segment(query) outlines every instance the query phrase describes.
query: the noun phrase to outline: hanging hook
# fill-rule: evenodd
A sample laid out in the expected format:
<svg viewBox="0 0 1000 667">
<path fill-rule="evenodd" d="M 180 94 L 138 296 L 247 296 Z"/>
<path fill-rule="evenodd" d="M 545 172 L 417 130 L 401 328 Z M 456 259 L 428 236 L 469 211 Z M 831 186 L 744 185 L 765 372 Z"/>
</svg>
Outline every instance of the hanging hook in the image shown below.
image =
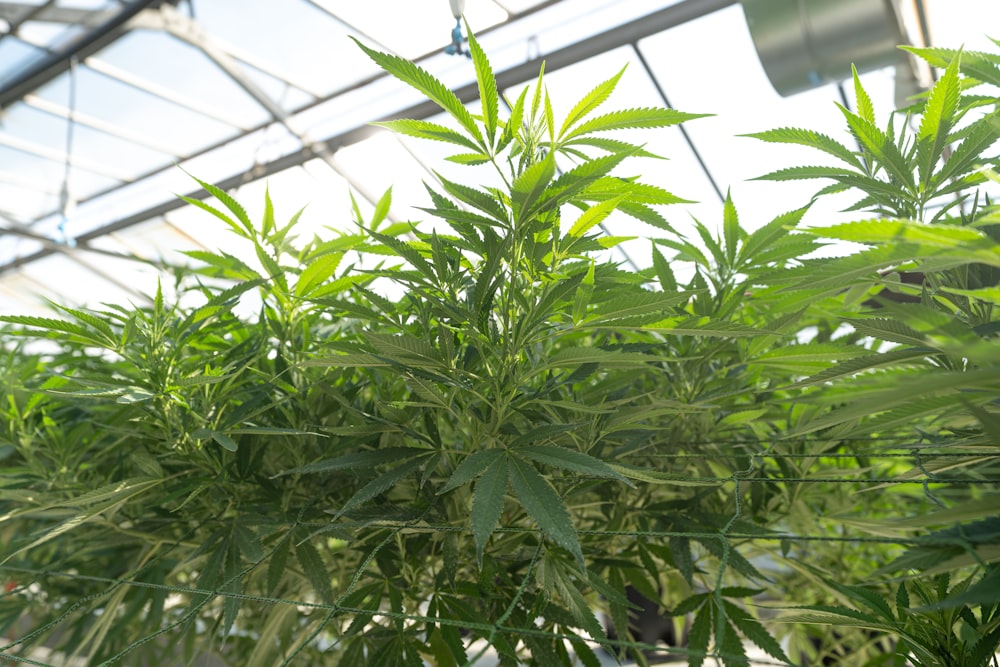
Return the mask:
<svg viewBox="0 0 1000 667">
<path fill-rule="evenodd" d="M 462 18 L 465 7 L 465 0 L 449 0 L 453 17 L 456 19 L 456 24 L 451 33 L 451 43 L 443 50 L 450 55 L 464 55 L 471 58 L 471 53 L 469 53 L 465 47 L 465 43 L 464 36 L 462 32 Z"/>
</svg>

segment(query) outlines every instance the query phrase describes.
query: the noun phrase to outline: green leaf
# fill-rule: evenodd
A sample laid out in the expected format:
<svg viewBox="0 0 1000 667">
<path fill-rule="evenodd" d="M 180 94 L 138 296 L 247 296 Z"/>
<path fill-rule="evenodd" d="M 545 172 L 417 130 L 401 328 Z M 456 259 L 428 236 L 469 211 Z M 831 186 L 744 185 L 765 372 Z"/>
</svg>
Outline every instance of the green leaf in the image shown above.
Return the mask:
<svg viewBox="0 0 1000 667">
<path fill-rule="evenodd" d="M 898 183 L 905 187 L 911 194 L 915 189 L 912 168 L 901 154 L 898 148 L 891 138 L 872 123 L 853 113 L 838 103 L 836 103 L 845 117 L 852 133 L 863 147 L 877 159 L 879 165 Z"/>
<path fill-rule="evenodd" d="M 458 164 L 475 166 L 488 163 L 491 159 L 489 156 L 481 153 L 463 153 L 444 157 L 445 160 Z"/>
<path fill-rule="evenodd" d="M 273 476 L 273 478 L 294 474 L 309 474 L 324 473 L 339 470 L 362 468 L 370 468 L 379 464 L 393 462 L 427 453 L 426 449 L 402 447 L 388 447 L 370 451 L 355 452 L 332 458 L 322 460 L 303 466 L 283 471 Z"/>
<path fill-rule="evenodd" d="M 713 479 L 699 479 L 683 474 L 664 473 L 653 469 L 615 463 L 608 463 L 608 467 L 626 477 L 653 484 L 668 484 L 680 486 L 719 486 L 721 482 Z"/>
<path fill-rule="evenodd" d="M 878 318 L 856 319 L 848 318 L 844 321 L 853 326 L 858 333 L 897 343 L 916 346 L 925 349 L 931 347 L 926 337 L 903 322 L 886 318 Z"/>
<path fill-rule="evenodd" d="M 495 456 L 479 478 L 475 485 L 470 516 L 470 522 L 477 549 L 477 560 L 482 567 L 482 556 L 487 542 L 497 525 L 502 512 L 508 483 L 509 469 L 508 456 Z"/>
<path fill-rule="evenodd" d="M 657 155 L 645 150 L 641 146 L 618 140 L 605 137 L 580 137 L 563 144 L 564 147 L 581 145 L 590 146 L 604 150 L 610 153 L 624 153 L 632 156 L 649 158 L 662 159 L 662 156 Z"/>
<path fill-rule="evenodd" d="M 626 68 L 624 66 L 620 71 L 609 79 L 599 84 L 580 100 L 568 114 L 558 135 L 561 140 L 567 131 L 576 123 L 607 100 L 617 85 Z"/>
<path fill-rule="evenodd" d="M 688 636 L 689 660 L 689 667 L 701 667 L 708 654 L 708 648 L 711 635 L 713 619 L 712 605 L 704 605 L 695 616 Z"/>
<path fill-rule="evenodd" d="M 913 364 L 923 364 L 930 350 L 921 348 L 917 349 L 906 349 L 892 350 L 886 353 L 866 355 L 840 362 L 806 379 L 789 386 L 789 388 L 803 387 L 850 377 L 867 370 L 889 366 L 901 366 Z"/>
<path fill-rule="evenodd" d="M 803 231 L 825 237 L 861 243 L 913 243 L 933 247 L 951 249 L 957 246 L 968 245 L 985 249 L 991 247 L 1000 248 L 980 230 L 970 227 L 942 224 L 930 224 L 904 220 L 893 220 L 882 218 L 876 218 L 822 227 L 808 228 Z"/>
<path fill-rule="evenodd" d="M 731 624 L 727 622 L 723 622 L 723 636 L 720 641 L 718 637 L 716 638 L 719 643 L 718 653 L 726 667 L 748 667 L 749 663 L 746 654 L 743 642 Z"/>
<path fill-rule="evenodd" d="M 852 63 L 852 75 L 855 92 L 856 103 L 860 117 L 873 124 L 876 122 L 874 108 L 870 97 L 862 85 L 856 68 Z"/>
<path fill-rule="evenodd" d="M 252 236 L 253 232 L 253 225 L 248 216 L 244 208 L 238 202 L 222 189 L 199 179 L 192 177 L 197 182 L 210 194 L 223 204 L 237 219 L 241 224 L 246 233 Z M 227 222 L 237 231 L 241 229 L 233 221 L 223 214 L 207 205 L 198 205 L 205 202 L 200 202 L 195 205 L 210 212 L 217 217 Z M 195 203 L 184 196 L 184 200 L 190 203 Z"/>
<path fill-rule="evenodd" d="M 615 298 L 601 303 L 584 321 L 581 326 L 588 327 L 608 325 L 621 320 L 627 320 L 631 322 L 634 318 L 650 316 L 646 321 L 654 321 L 666 314 L 672 313 L 675 306 L 685 303 L 693 296 L 693 292 L 688 291 L 682 292 L 641 292 Z"/>
<path fill-rule="evenodd" d="M 416 457 L 383 473 L 357 491 L 338 511 L 328 510 L 337 519 L 345 513 L 393 488 L 396 484 L 419 468 L 431 454 L 427 453 Z"/>
<path fill-rule="evenodd" d="M 492 447 L 474 452 L 465 458 L 456 468 L 448 482 L 437 493 L 441 495 L 467 483 L 481 474 L 498 459 L 505 455 L 504 449 L 499 447 Z"/>
<path fill-rule="evenodd" d="M 266 594 L 270 596 L 274 594 L 280 584 L 285 572 L 288 557 L 292 540 L 291 536 L 282 538 L 279 544 L 275 547 L 268 561 L 267 574 L 266 576 L 267 582 Z"/>
<path fill-rule="evenodd" d="M 636 108 L 617 111 L 595 117 L 577 126 L 574 130 L 564 137 L 564 141 L 595 132 L 625 129 L 652 128 L 658 128 L 672 126 L 689 120 L 709 116 L 713 114 L 698 114 L 681 112 L 673 109 L 650 107 L 652 108 Z"/>
<path fill-rule="evenodd" d="M 515 457 L 510 457 L 510 482 L 514 493 L 528 514 L 548 537 L 571 553 L 575 558 L 581 569 L 586 569 L 581 548 L 576 532 L 564 503 L 546 479 L 528 462 Z"/>
<path fill-rule="evenodd" d="M 376 122 L 371 124 L 386 128 L 397 133 L 412 137 L 446 142 L 475 151 L 476 155 L 481 155 L 482 147 L 459 132 L 446 126 L 424 120 L 401 119 L 397 120 Z"/>
<path fill-rule="evenodd" d="M 436 172 L 435 174 L 446 191 L 461 202 L 465 203 L 486 214 L 493 219 L 504 224 L 508 223 L 508 212 L 501 202 L 491 195 L 478 189 L 449 181 Z"/>
<path fill-rule="evenodd" d="M 407 60 L 397 56 L 376 51 L 367 47 L 351 35 L 357 45 L 380 67 L 393 76 L 419 91 L 456 119 L 474 141 L 477 149 L 486 148 L 480 131 L 472 115 L 452 91 L 427 71 Z"/>
<path fill-rule="evenodd" d="M 808 146 L 828 153 L 858 170 L 862 170 L 863 166 L 856 155 L 845 146 L 825 135 L 811 130 L 792 128 L 781 128 L 762 132 L 740 135 L 772 143 L 788 143 Z"/>
<path fill-rule="evenodd" d="M 295 294 L 300 297 L 307 296 L 322 283 L 332 276 L 336 271 L 343 257 L 343 253 L 329 253 L 312 259 L 303 270 L 296 283 Z"/>
<path fill-rule="evenodd" d="M 917 154 L 920 183 L 929 185 L 933 168 L 941 156 L 948 143 L 948 136 L 956 120 L 960 100 L 959 65 L 962 58 L 959 51 L 931 90 L 928 100 L 924 107 L 918 133 Z"/>
<path fill-rule="evenodd" d="M 741 230 L 737 211 L 731 197 L 731 193 L 727 191 L 727 195 L 724 203 L 723 220 L 723 233 L 725 241 L 725 251 L 729 266 L 734 266 Z"/>
<path fill-rule="evenodd" d="M 516 178 L 512 185 L 511 197 L 516 223 L 519 226 L 535 213 L 537 209 L 536 204 L 555 174 L 555 162 L 554 153 L 549 153 L 545 158 L 530 166 Z"/>
<path fill-rule="evenodd" d="M 530 445 L 517 448 L 516 453 L 522 457 L 526 457 L 543 464 L 592 476 L 615 479 L 624 482 L 630 486 L 635 486 L 621 474 L 609 467 L 606 463 L 587 454 L 566 448 L 548 445 Z"/>
<path fill-rule="evenodd" d="M 232 438 L 232 437 L 225 433 L 217 431 L 211 431 L 210 434 L 213 440 L 225 449 L 231 452 L 236 452 L 238 449 L 238 445 Z"/>
<path fill-rule="evenodd" d="M 618 205 L 624 198 L 624 196 L 608 200 L 591 206 L 580 215 L 567 233 L 567 238 L 563 248 L 564 251 L 569 249 L 573 244 L 573 239 L 577 239 L 583 236 L 588 231 L 595 226 L 601 223 Z"/>
<path fill-rule="evenodd" d="M 821 178 L 831 178 L 837 180 L 859 176 L 855 172 L 840 167 L 820 166 L 794 166 L 780 169 L 749 180 L 758 180 L 779 181 L 802 180 Z"/>
<path fill-rule="evenodd" d="M 488 59 L 466 22 L 466 32 L 468 36 L 468 45 L 476 73 L 480 99 L 483 110 L 483 119 L 489 146 L 491 149 L 495 142 L 497 129 L 499 125 L 499 99 L 496 81 L 494 74 Z"/>
<path fill-rule="evenodd" d="M 308 541 L 302 541 L 295 545 L 296 558 L 318 597 L 324 602 L 329 603 L 333 601 L 333 591 L 331 583 L 331 576 L 327 571 L 326 567 L 317 549 Z"/>
</svg>

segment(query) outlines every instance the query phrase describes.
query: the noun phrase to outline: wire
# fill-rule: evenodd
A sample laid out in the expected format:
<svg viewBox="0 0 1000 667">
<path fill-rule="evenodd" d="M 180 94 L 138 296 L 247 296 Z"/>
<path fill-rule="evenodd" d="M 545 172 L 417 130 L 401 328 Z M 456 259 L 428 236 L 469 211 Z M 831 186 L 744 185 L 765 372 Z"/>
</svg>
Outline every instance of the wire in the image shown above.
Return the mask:
<svg viewBox="0 0 1000 667">
<path fill-rule="evenodd" d="M 65 147 L 64 174 L 60 193 L 60 200 L 61 220 L 58 226 L 59 236 L 58 242 L 69 247 L 73 247 L 77 244 L 75 240 L 67 235 L 66 227 L 71 209 L 73 205 L 70 185 L 72 169 L 72 158 L 75 122 L 76 102 L 77 66 L 77 56 L 70 57 L 68 81 L 69 91 L 66 140 Z"/>
</svg>

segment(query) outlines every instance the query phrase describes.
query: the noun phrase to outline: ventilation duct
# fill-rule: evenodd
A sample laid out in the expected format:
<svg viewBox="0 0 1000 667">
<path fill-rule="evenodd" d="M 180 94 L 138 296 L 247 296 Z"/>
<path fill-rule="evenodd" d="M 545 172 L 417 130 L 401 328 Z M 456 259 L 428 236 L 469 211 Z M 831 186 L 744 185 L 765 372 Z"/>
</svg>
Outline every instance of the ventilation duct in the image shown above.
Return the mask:
<svg viewBox="0 0 1000 667">
<path fill-rule="evenodd" d="M 781 96 L 788 96 L 830 83 L 850 78 L 853 63 L 861 73 L 891 66 L 897 66 L 897 98 L 911 94 L 919 88 L 911 60 L 906 53 L 898 49 L 898 45 L 914 43 L 907 37 L 900 9 L 893 0 L 743 0 L 742 4 L 749 30 L 762 65 L 773 87 Z"/>
</svg>

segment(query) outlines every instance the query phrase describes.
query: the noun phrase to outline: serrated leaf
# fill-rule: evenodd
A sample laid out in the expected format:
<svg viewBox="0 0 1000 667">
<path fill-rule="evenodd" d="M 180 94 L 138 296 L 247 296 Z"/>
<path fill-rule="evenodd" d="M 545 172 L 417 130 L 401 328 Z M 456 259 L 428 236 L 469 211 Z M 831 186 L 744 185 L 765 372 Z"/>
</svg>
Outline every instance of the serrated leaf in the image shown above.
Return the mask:
<svg viewBox="0 0 1000 667">
<path fill-rule="evenodd" d="M 476 542 L 477 560 L 481 567 L 483 551 L 490 536 L 496 528 L 502 511 L 509 478 L 509 465 L 508 456 L 495 456 L 479 478 L 474 488 L 470 519 L 471 528 Z"/>
<path fill-rule="evenodd" d="M 309 541 L 303 541 L 295 545 L 296 558 L 317 595 L 322 601 L 329 603 L 333 601 L 333 591 L 331 581 L 331 576 L 327 571 L 319 552 Z"/>
<path fill-rule="evenodd" d="M 296 283 L 295 292 L 296 296 L 301 297 L 308 296 L 317 287 L 335 273 L 343 257 L 343 253 L 330 253 L 312 259 L 303 270 Z"/>
<path fill-rule="evenodd" d="M 719 644 L 718 653 L 722 660 L 725 667 L 748 667 L 749 664 L 743 642 L 732 625 L 728 622 L 722 622 L 723 630 L 723 636 L 721 640 L 717 637 L 716 639 Z"/>
<path fill-rule="evenodd" d="M 803 231 L 825 237 L 860 243 L 914 243 L 924 246 L 950 249 L 965 244 L 986 248 L 996 244 L 981 231 L 974 228 L 943 224 L 932 224 L 903 220 L 892 220 L 880 218 L 849 222 L 825 227 L 807 228 Z"/>
<path fill-rule="evenodd" d="M 917 150 L 919 176 L 921 184 L 929 184 L 933 168 L 941 156 L 948 143 L 948 136 L 955 122 L 960 100 L 959 67 L 962 52 L 958 52 L 931 90 L 927 102 L 924 106 L 918 133 Z"/>
<path fill-rule="evenodd" d="M 772 143 L 785 143 L 802 145 L 812 147 L 827 153 L 837 158 L 858 170 L 862 170 L 862 165 L 857 156 L 848 148 L 826 135 L 810 130 L 795 128 L 780 128 L 762 132 L 740 135 Z"/>
<path fill-rule="evenodd" d="M 572 247 L 574 239 L 579 239 L 591 229 L 605 220 L 624 198 L 624 196 L 601 202 L 593 205 L 586 209 L 576 220 L 567 233 L 563 249 L 565 251 Z"/>
<path fill-rule="evenodd" d="M 626 68 L 624 66 L 620 71 L 609 79 L 599 84 L 582 98 L 571 110 L 567 116 L 557 136 L 562 139 L 569 128 L 607 100 L 617 85 Z"/>
<path fill-rule="evenodd" d="M 267 573 L 266 576 L 267 582 L 266 595 L 273 595 L 277 589 L 284 575 L 291 544 L 291 537 L 286 537 L 275 547 L 268 561 Z"/>
<path fill-rule="evenodd" d="M 555 173 L 555 162 L 554 153 L 549 153 L 546 157 L 527 168 L 514 181 L 511 188 L 511 199 L 514 211 L 516 224 L 519 225 L 527 220 L 537 209 L 536 205 L 541 195 L 549 185 Z"/>
<path fill-rule="evenodd" d="M 352 36 L 351 39 L 378 65 L 388 73 L 419 91 L 456 119 L 475 141 L 477 149 L 486 148 L 481 133 L 473 117 L 454 93 L 446 86 L 424 69 L 405 59 L 394 55 L 379 52 L 369 48 Z"/>
<path fill-rule="evenodd" d="M 636 317 L 651 316 L 655 319 L 673 311 L 674 307 L 684 303 L 693 296 L 693 292 L 688 291 L 682 292 L 642 292 L 616 298 L 599 304 L 580 326 L 589 327 L 607 325 L 619 320 L 631 320 Z"/>
<path fill-rule="evenodd" d="M 443 125 L 424 120 L 400 119 L 396 120 L 376 122 L 371 124 L 383 127 L 397 133 L 412 137 L 446 142 L 473 150 L 477 155 L 481 155 L 482 148 L 469 138 L 453 129 Z"/>
<path fill-rule="evenodd" d="M 564 503 L 546 479 L 528 462 L 511 456 L 510 461 L 510 482 L 514 493 L 528 514 L 538 525 L 546 536 L 570 552 L 575 558 L 581 569 L 585 569 L 582 551 L 576 532 Z"/>
<path fill-rule="evenodd" d="M 688 636 L 689 658 L 689 667 L 701 667 L 708 654 L 709 641 L 711 636 L 713 620 L 712 605 L 704 605 L 695 616 Z"/>
<path fill-rule="evenodd" d="M 467 483 L 479 475 L 499 458 L 504 456 L 504 449 L 499 447 L 494 447 L 474 452 L 465 458 L 456 468 L 450 479 L 437 493 L 441 495 Z"/>
<path fill-rule="evenodd" d="M 876 318 L 858 319 L 846 318 L 846 322 L 855 328 L 856 332 L 883 340 L 925 348 L 932 347 L 925 336 L 902 322 L 886 318 Z"/>
<path fill-rule="evenodd" d="M 758 180 L 779 181 L 802 180 L 821 178 L 829 178 L 840 180 L 846 177 L 858 177 L 857 173 L 844 168 L 824 166 L 795 166 L 780 169 L 761 176 L 757 176 L 749 180 Z"/>
<path fill-rule="evenodd" d="M 724 203 L 723 220 L 723 234 L 725 242 L 725 252 L 729 266 L 734 266 L 741 230 L 737 211 L 729 192 L 728 192 Z"/>
<path fill-rule="evenodd" d="M 841 105 L 837 104 L 845 117 L 852 134 L 856 137 L 861 145 L 877 159 L 878 163 L 892 178 L 905 187 L 912 193 L 915 189 L 914 179 L 912 169 L 889 136 L 872 123 L 853 113 Z"/>
<path fill-rule="evenodd" d="M 312 474 L 359 468 L 370 468 L 379 464 L 392 462 L 427 453 L 426 449 L 402 447 L 388 447 L 370 451 L 355 452 L 332 458 L 325 459 L 303 466 L 283 471 L 273 476 L 274 478 L 293 474 Z"/>
<path fill-rule="evenodd" d="M 383 473 L 362 487 L 337 511 L 327 510 L 334 515 L 335 520 L 347 512 L 386 492 L 403 479 L 411 474 L 419 468 L 431 454 L 424 453 Z"/>
<path fill-rule="evenodd" d="M 567 140 L 594 132 L 617 130 L 622 129 L 655 128 L 672 126 L 686 121 L 712 115 L 688 113 L 666 108 L 646 107 L 648 108 L 635 108 L 611 112 L 591 119 L 577 126 L 574 130 L 563 138 Z"/>
<path fill-rule="evenodd" d="M 486 55 L 466 22 L 466 33 L 468 37 L 468 46 L 475 69 L 480 99 L 483 111 L 483 119 L 489 147 L 492 148 L 495 142 L 497 129 L 499 125 L 499 98 L 496 80 L 492 68 Z"/>
<path fill-rule="evenodd" d="M 609 467 L 606 463 L 587 454 L 566 448 L 548 445 L 530 445 L 518 447 L 515 451 L 518 455 L 529 458 L 543 464 L 592 476 L 615 479 L 624 482 L 630 486 L 633 486 L 631 482 L 618 472 Z"/>
<path fill-rule="evenodd" d="M 670 484 L 680 486 L 717 486 L 721 483 L 715 479 L 707 480 L 693 478 L 687 475 L 668 473 L 649 468 L 645 468 L 615 463 L 606 464 L 613 470 L 628 478 L 655 484 Z"/>
<path fill-rule="evenodd" d="M 657 361 L 657 357 L 641 353 L 627 352 L 591 347 L 573 347 L 560 350 L 550 355 L 534 370 L 535 374 L 558 368 L 563 368 L 592 363 L 598 363 L 604 367 L 642 368 L 651 362 Z"/>
<path fill-rule="evenodd" d="M 488 163 L 491 159 L 489 156 L 481 153 L 462 153 L 444 157 L 445 160 L 458 164 L 467 165 L 479 165 Z"/>
<path fill-rule="evenodd" d="M 789 386 L 789 388 L 798 388 L 836 380 L 853 376 L 866 370 L 890 366 L 896 366 L 922 363 L 930 350 L 918 349 L 901 349 L 879 354 L 870 354 L 840 362 L 806 379 Z"/>
<path fill-rule="evenodd" d="M 563 143 L 564 147 L 577 145 L 592 146 L 611 153 L 625 153 L 637 157 L 660 159 L 666 159 L 661 156 L 647 151 L 642 147 L 637 145 L 615 139 L 603 137 L 580 137 L 569 142 Z"/>
<path fill-rule="evenodd" d="M 435 172 L 440 183 L 448 193 L 460 201 L 473 207 L 479 211 L 485 213 L 492 219 L 504 224 L 508 223 L 508 211 L 498 199 L 490 194 L 481 190 L 450 181 Z"/>
</svg>

